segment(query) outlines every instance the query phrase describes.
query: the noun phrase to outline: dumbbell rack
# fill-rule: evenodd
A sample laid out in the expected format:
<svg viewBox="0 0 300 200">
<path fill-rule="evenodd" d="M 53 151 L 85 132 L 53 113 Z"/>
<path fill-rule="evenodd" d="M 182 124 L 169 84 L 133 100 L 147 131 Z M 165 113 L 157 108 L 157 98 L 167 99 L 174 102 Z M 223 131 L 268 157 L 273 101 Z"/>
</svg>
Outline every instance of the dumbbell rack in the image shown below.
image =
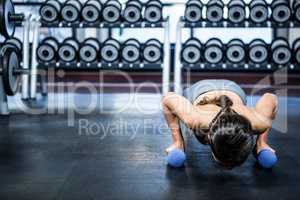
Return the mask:
<svg viewBox="0 0 300 200">
<path fill-rule="evenodd" d="M 123 23 L 114 23 L 112 24 L 103 22 L 95 23 L 86 23 L 80 22 L 71 24 L 65 23 L 59 23 L 47 24 L 43 23 L 38 20 L 38 25 L 34 27 L 37 28 L 34 30 L 36 37 L 34 38 L 32 52 L 32 67 L 35 69 L 46 69 L 50 68 L 66 70 L 111 70 L 134 71 L 143 69 L 143 71 L 148 70 L 162 70 L 162 79 L 163 93 L 169 92 L 170 62 L 170 49 L 169 26 L 169 18 L 166 18 L 161 22 L 154 24 L 143 22 L 133 24 Z M 90 63 L 75 62 L 67 63 L 55 62 L 57 63 L 38 63 L 37 57 L 34 55 L 37 49 L 39 38 L 39 28 L 70 28 L 74 29 L 81 28 L 111 29 L 116 28 L 160 28 L 164 29 L 164 43 L 163 41 L 164 56 L 162 64 L 143 64 L 111 63 L 98 62 Z M 30 98 L 36 98 L 36 76 L 31 83 L 30 94 Z"/>
<path fill-rule="evenodd" d="M 284 29 L 288 30 L 291 28 L 300 28 L 300 24 L 292 22 L 285 24 L 274 24 L 269 20 L 265 23 L 259 25 L 251 23 L 246 19 L 244 23 L 238 24 L 234 24 L 230 23 L 227 19 L 223 19 L 221 23 L 212 23 L 205 19 L 203 21 L 196 23 L 191 23 L 185 20 L 184 17 L 180 17 L 177 24 L 176 31 L 176 42 L 175 59 L 174 82 L 174 89 L 176 93 L 182 93 L 182 70 L 194 72 L 207 71 L 218 71 L 226 69 L 228 71 L 260 71 L 258 70 L 265 71 L 273 71 L 276 69 L 280 69 L 286 66 L 277 66 L 269 64 L 265 66 L 261 66 L 259 67 L 255 65 L 252 66 L 246 63 L 244 64 L 232 64 L 228 65 L 227 63 L 223 63 L 215 65 L 205 63 L 193 64 L 186 64 L 181 62 L 182 38 L 182 29 L 190 29 L 192 32 L 194 29 L 209 28 L 229 28 L 233 29 L 238 28 L 270 28 L 274 30 L 279 29 Z M 289 70 L 298 70 L 293 64 L 289 66 Z"/>
</svg>

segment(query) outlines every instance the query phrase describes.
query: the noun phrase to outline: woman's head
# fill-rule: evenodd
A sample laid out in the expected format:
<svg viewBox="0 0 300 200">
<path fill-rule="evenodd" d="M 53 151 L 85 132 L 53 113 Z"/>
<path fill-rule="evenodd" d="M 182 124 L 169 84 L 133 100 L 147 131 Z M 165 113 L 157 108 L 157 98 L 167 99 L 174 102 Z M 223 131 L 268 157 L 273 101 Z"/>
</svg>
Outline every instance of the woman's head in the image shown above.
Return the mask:
<svg viewBox="0 0 300 200">
<path fill-rule="evenodd" d="M 232 168 L 240 165 L 246 160 L 248 156 L 252 151 L 254 142 L 254 138 L 252 133 L 251 124 L 249 120 L 233 111 L 230 107 L 232 105 L 232 101 L 226 96 L 221 96 L 219 101 L 222 108 L 221 110 L 212 122 L 210 126 L 209 136 L 209 140 L 213 155 L 216 160 L 222 165 Z"/>
</svg>

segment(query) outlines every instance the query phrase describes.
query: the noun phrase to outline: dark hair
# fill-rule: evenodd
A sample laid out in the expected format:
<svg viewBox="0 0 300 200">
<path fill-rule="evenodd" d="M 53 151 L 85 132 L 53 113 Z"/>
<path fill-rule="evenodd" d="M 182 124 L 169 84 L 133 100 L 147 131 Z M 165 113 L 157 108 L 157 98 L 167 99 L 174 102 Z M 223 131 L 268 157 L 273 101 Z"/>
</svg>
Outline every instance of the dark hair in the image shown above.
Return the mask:
<svg viewBox="0 0 300 200">
<path fill-rule="evenodd" d="M 252 151 L 254 144 L 254 138 L 252 129 L 249 120 L 235 112 L 235 111 L 231 109 L 232 101 L 226 96 L 220 96 L 218 105 L 222 108 L 210 125 L 209 137 L 210 143 L 211 148 L 214 155 L 219 162 L 225 166 L 232 168 L 241 165 L 247 158 Z"/>
</svg>

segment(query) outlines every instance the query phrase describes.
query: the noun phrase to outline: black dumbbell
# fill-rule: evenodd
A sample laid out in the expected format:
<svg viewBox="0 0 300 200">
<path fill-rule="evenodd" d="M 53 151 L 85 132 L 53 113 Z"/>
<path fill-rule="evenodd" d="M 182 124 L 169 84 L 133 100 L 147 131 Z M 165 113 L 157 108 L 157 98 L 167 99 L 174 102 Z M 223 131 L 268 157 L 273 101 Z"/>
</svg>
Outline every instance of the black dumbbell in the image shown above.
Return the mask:
<svg viewBox="0 0 300 200">
<path fill-rule="evenodd" d="M 89 38 L 85 40 L 84 41 L 81 45 L 80 52 L 79 50 L 79 55 L 80 61 L 87 62 L 85 63 L 90 63 L 96 61 L 97 61 L 98 58 L 100 53 L 100 45 L 99 41 L 95 38 Z"/>
<path fill-rule="evenodd" d="M 48 0 L 42 5 L 39 11 L 41 18 L 41 20 L 47 23 L 50 23 L 55 22 L 60 20 L 61 7 L 62 7 L 61 3 L 59 1 L 55 0 Z"/>
<path fill-rule="evenodd" d="M 143 53 L 143 61 L 146 63 L 161 63 L 163 60 L 163 47 L 161 42 L 156 39 L 150 39 L 144 44 Z"/>
<path fill-rule="evenodd" d="M 294 59 L 297 65 L 300 65 L 300 38 L 298 38 L 293 44 L 293 50 L 295 57 L 295 59 Z"/>
<path fill-rule="evenodd" d="M 65 62 L 72 62 L 77 61 L 78 57 L 78 56 L 80 45 L 74 38 L 69 37 L 68 39 L 67 37 L 59 47 L 58 54 L 58 58 L 59 56 L 60 61 Z"/>
<path fill-rule="evenodd" d="M 84 5 L 82 9 L 81 14 L 82 20 L 89 23 L 93 23 L 99 20 L 100 20 L 100 18 L 103 6 L 102 3 L 98 0 L 88 0 Z"/>
<path fill-rule="evenodd" d="M 156 23 L 162 20 L 163 16 L 163 4 L 158 0 L 149 0 L 146 4 L 145 6 L 144 17 L 145 20 L 150 23 Z"/>
<path fill-rule="evenodd" d="M 139 42 L 135 39 L 128 39 L 127 42 L 126 40 L 122 46 L 122 54 L 121 52 L 122 57 L 122 61 L 126 63 L 135 63 L 140 61 L 141 57 L 140 53 L 141 51 L 141 46 Z"/>
<path fill-rule="evenodd" d="M 228 5 L 228 19 L 231 23 L 238 24 L 244 22 L 246 18 L 246 3 L 245 5 L 244 1 L 238 0 L 231 0 Z"/>
<path fill-rule="evenodd" d="M 271 6 L 272 12 L 271 17 L 273 22 L 278 23 L 287 23 L 291 17 L 291 10 L 289 5 L 289 1 L 285 0 L 274 0 L 276 1 L 272 1 Z"/>
<path fill-rule="evenodd" d="M 294 0 L 293 2 L 293 6 L 294 18 L 299 24 L 300 22 L 300 1 L 298 0 Z"/>
<path fill-rule="evenodd" d="M 289 43 L 283 38 L 279 38 L 275 40 L 274 40 L 271 45 L 272 59 L 272 63 L 276 64 L 277 65 L 285 65 L 290 63 L 291 59 L 291 50 L 289 46 Z"/>
<path fill-rule="evenodd" d="M 243 41 L 239 39 L 233 39 L 229 41 L 226 47 L 226 56 L 227 60 L 229 63 L 238 64 L 244 62 L 245 62 L 246 53 L 245 50 L 245 45 Z"/>
<path fill-rule="evenodd" d="M 202 19 L 202 15 L 203 3 L 199 0 L 190 0 L 186 3 L 185 14 L 185 19 L 189 22 L 194 23 L 198 22 Z"/>
<path fill-rule="evenodd" d="M 249 5 L 250 12 L 249 17 L 250 21 L 253 23 L 259 24 L 264 23 L 268 20 L 269 15 L 269 11 L 267 2 L 264 0 L 252 0 Z"/>
<path fill-rule="evenodd" d="M 267 63 L 268 61 L 268 46 L 265 41 L 264 41 L 261 39 L 254 39 L 254 40 L 250 42 L 249 47 L 249 59 L 250 63 L 255 64 L 260 64 Z"/>
<path fill-rule="evenodd" d="M 101 54 L 101 58 L 104 62 L 111 63 L 118 61 L 120 57 L 121 48 L 121 44 L 116 40 L 112 38 L 109 38 L 104 42 L 102 46 L 100 56 Z"/>
<path fill-rule="evenodd" d="M 12 1 L 10 0 L 0 0 L 0 34 L 4 36 L 5 38 L 9 38 L 13 36 L 15 31 L 15 24 L 18 23 L 22 22 L 24 19 L 24 14 L 15 14 L 14 5 Z"/>
<path fill-rule="evenodd" d="M 204 52 L 204 58 L 207 63 L 212 64 L 218 64 L 222 62 L 223 60 L 224 53 L 223 52 L 223 44 L 221 40 L 216 38 L 211 38 L 213 39 L 208 40 L 205 45 Z"/>
<path fill-rule="evenodd" d="M 135 23 L 142 20 L 142 15 L 143 3 L 138 0 L 129 0 L 126 4 L 125 8 L 123 12 L 123 19 L 128 22 L 131 23 Z"/>
<path fill-rule="evenodd" d="M 196 38 L 189 38 L 184 44 L 182 49 L 181 56 L 183 62 L 189 64 L 195 64 L 199 62 L 200 62 L 201 56 L 202 45 L 200 41 Z"/>
<path fill-rule="evenodd" d="M 103 20 L 109 23 L 115 23 L 120 20 L 122 8 L 122 6 L 119 1 L 115 0 L 108 0 L 110 1 L 106 1 L 106 4 L 105 2 L 104 7 L 102 12 L 102 16 Z"/>
<path fill-rule="evenodd" d="M 224 5 L 223 1 L 219 0 L 209 0 L 207 4 L 206 16 L 207 20 L 213 23 L 217 23 L 223 20 L 224 9 Z"/>
<path fill-rule="evenodd" d="M 80 21 L 80 13 L 82 9 L 82 5 L 80 1 L 78 0 L 69 0 L 65 2 L 61 10 L 61 16 L 63 21 L 71 23 L 73 22 Z"/>
<path fill-rule="evenodd" d="M 42 41 L 37 50 L 37 57 L 40 62 L 56 62 L 57 58 L 57 54 L 59 47 L 58 41 L 53 37 L 47 37 Z"/>
</svg>

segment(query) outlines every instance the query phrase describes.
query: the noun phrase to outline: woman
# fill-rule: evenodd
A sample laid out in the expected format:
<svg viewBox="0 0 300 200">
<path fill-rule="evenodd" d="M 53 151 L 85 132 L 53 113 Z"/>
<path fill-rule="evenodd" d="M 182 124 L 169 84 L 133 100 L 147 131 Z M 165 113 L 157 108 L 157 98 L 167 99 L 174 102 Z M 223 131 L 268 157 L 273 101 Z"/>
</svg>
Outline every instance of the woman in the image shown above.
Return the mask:
<svg viewBox="0 0 300 200">
<path fill-rule="evenodd" d="M 269 93 L 264 94 L 253 108 L 246 106 L 246 97 L 245 93 L 240 86 L 233 82 L 228 80 L 204 80 L 198 82 L 184 91 L 184 97 L 171 92 L 166 95 L 163 99 L 163 107 L 166 120 L 172 132 L 173 144 L 165 150 L 169 153 L 175 149 L 180 149 L 184 151 L 185 147 L 184 141 L 181 129 L 186 126 L 198 140 L 201 143 L 211 147 L 213 157 L 218 163 L 229 168 L 241 165 L 247 158 L 254 148 L 256 155 L 263 149 L 267 149 L 275 152 L 268 144 L 268 135 L 272 126 L 272 122 L 276 115 L 278 104 L 277 96 Z M 254 139 L 254 135 L 258 135 L 255 145 Z"/>
</svg>

